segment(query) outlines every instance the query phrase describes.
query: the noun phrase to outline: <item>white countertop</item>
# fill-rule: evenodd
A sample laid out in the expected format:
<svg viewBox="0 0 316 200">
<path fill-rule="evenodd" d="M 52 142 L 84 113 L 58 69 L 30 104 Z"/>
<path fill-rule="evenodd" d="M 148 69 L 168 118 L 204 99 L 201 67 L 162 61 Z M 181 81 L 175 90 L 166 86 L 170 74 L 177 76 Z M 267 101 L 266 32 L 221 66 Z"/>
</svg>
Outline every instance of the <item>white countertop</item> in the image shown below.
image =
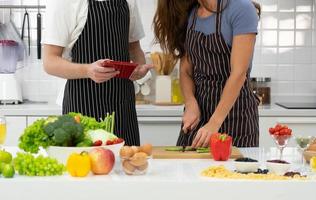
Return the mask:
<svg viewBox="0 0 316 200">
<path fill-rule="evenodd" d="M 17 176 L 13 179 L 6 179 L 0 178 L 0 183 L 1 199 L 19 200 L 22 199 L 44 200 L 69 199 L 81 200 L 94 199 L 135 199 L 139 200 L 146 199 L 156 200 L 167 199 L 179 199 L 183 200 L 202 199 L 213 199 L 230 200 L 234 199 L 279 200 L 306 199 L 315 199 L 314 192 L 316 183 L 315 179 L 304 181 L 292 180 L 294 181 L 270 181 L 238 180 L 221 180 L 201 177 L 200 172 L 204 169 L 212 165 L 225 165 L 228 169 L 233 169 L 232 162 L 215 162 L 212 160 L 152 160 L 150 163 L 150 170 L 147 175 L 139 176 L 127 176 L 121 171 L 120 166 L 116 166 L 109 176 L 91 176 L 87 178 L 73 178 L 67 175 L 59 177 L 47 177 L 43 178 L 35 177 L 27 177 Z M 241 149 L 244 155 L 259 159 L 261 162 L 267 159 L 275 158 L 277 152 L 276 149 L 266 150 L 256 148 L 254 149 Z M 294 148 L 287 148 L 284 153 L 285 159 L 293 163 L 293 168 L 297 167 L 299 156 Z M 5 148 L 14 153 L 17 149 L 17 147 Z"/>
<path fill-rule="evenodd" d="M 61 113 L 61 107 L 55 104 L 51 103 L 26 103 L 18 105 L 0 105 L 0 115 L 15 116 L 37 116 L 60 115 Z M 181 117 L 183 112 L 183 106 L 166 106 L 144 105 L 137 105 L 137 113 L 139 117 Z M 305 117 L 316 117 L 316 109 L 295 109 L 291 110 L 280 107 L 276 105 L 269 106 L 259 106 L 259 115 L 267 117 L 271 116 L 272 117 L 276 116 L 279 117 L 283 116 L 286 117 L 298 117 L 296 116 Z"/>
</svg>

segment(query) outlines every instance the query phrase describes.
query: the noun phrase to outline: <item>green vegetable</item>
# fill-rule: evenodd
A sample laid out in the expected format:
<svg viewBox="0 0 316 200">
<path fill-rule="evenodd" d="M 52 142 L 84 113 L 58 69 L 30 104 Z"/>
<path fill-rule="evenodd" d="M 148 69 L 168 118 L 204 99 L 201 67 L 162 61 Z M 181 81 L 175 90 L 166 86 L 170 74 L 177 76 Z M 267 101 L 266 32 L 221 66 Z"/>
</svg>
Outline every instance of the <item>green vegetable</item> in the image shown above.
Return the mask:
<svg viewBox="0 0 316 200">
<path fill-rule="evenodd" d="M 58 118 L 58 119 L 51 123 L 46 124 L 44 127 L 44 131 L 47 135 L 47 136 L 51 137 L 55 144 L 59 146 L 74 146 L 84 140 L 83 128 L 82 125 L 77 123 L 74 119 L 74 118 L 68 115 L 64 115 L 59 117 Z"/>
<path fill-rule="evenodd" d="M 80 118 L 80 123 L 84 128 L 84 134 L 86 135 L 89 130 L 93 130 L 102 129 L 110 133 L 114 133 L 115 121 L 115 114 L 113 111 L 112 115 L 108 114 L 107 115 L 105 118 L 106 119 L 100 119 L 100 122 L 99 122 L 94 118 L 86 116 L 81 115 L 83 114 L 71 112 L 71 113 L 67 114 L 72 117 L 79 116 Z"/>
<path fill-rule="evenodd" d="M 55 145 L 55 142 L 45 133 L 43 128 L 46 121 L 45 119 L 39 119 L 25 129 L 23 134 L 20 136 L 19 141 L 19 148 L 27 152 L 34 153 L 38 153 L 39 149 L 39 147 L 41 147 L 45 148 L 52 145 Z"/>
<path fill-rule="evenodd" d="M 198 153 L 209 153 L 210 152 L 210 148 L 206 148 L 200 147 L 202 148 L 197 148 L 196 151 Z"/>
<path fill-rule="evenodd" d="M 76 145 L 78 147 L 89 147 L 93 146 L 93 142 L 89 139 L 84 139 L 84 140 Z"/>
<path fill-rule="evenodd" d="M 197 148 L 197 149 L 190 147 L 186 147 L 185 151 L 196 151 L 198 153 L 209 153 L 210 151 L 210 149 L 208 148 Z M 168 147 L 164 149 L 166 150 L 164 151 L 173 151 L 182 152 L 183 148 L 181 147 Z"/>
<path fill-rule="evenodd" d="M 181 151 L 184 149 L 181 147 L 169 147 L 165 148 L 165 151 Z M 185 151 L 195 151 L 196 149 L 190 147 L 186 147 Z"/>
</svg>

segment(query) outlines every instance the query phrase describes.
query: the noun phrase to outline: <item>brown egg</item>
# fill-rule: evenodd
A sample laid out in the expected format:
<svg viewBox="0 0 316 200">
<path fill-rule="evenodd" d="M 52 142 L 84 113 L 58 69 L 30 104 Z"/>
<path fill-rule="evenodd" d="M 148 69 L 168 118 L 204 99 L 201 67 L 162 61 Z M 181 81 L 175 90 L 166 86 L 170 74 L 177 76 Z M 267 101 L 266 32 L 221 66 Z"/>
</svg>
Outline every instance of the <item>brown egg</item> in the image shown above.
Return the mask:
<svg viewBox="0 0 316 200">
<path fill-rule="evenodd" d="M 133 165 L 132 166 L 128 160 L 124 160 L 122 165 L 123 167 L 124 172 L 129 175 L 132 175 L 136 169 Z"/>
<path fill-rule="evenodd" d="M 141 171 L 145 171 L 148 167 L 148 161 L 146 161 L 146 163 L 144 165 L 137 167 L 137 170 Z"/>
<path fill-rule="evenodd" d="M 140 147 L 141 151 L 145 153 L 149 156 L 153 155 L 152 154 L 152 149 L 153 149 L 151 144 L 145 144 Z"/>
<path fill-rule="evenodd" d="M 132 151 L 133 149 L 134 154 L 138 153 L 140 149 L 138 148 L 140 147 L 135 146 L 131 146 Z"/>
<path fill-rule="evenodd" d="M 120 157 L 123 158 L 129 158 L 133 156 L 134 154 L 134 152 L 131 147 L 127 146 L 125 146 L 121 148 L 120 153 Z"/>
<path fill-rule="evenodd" d="M 316 143 L 315 143 L 311 145 L 310 146 L 308 149 L 310 151 L 316 151 Z"/>
<path fill-rule="evenodd" d="M 130 159 L 130 163 L 136 167 L 139 167 L 146 164 L 147 160 L 147 154 L 143 152 L 139 152 L 137 153 L 131 158 Z"/>
</svg>

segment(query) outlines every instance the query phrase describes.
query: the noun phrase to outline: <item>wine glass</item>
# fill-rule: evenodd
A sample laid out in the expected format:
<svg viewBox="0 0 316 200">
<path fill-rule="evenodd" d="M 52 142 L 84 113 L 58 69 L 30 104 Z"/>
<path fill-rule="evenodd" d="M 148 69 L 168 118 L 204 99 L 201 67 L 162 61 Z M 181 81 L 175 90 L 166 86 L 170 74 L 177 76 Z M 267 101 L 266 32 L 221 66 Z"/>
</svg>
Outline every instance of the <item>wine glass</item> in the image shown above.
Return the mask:
<svg viewBox="0 0 316 200">
<path fill-rule="evenodd" d="M 4 144 L 6 137 L 6 121 L 4 116 L 0 116 L 0 150 L 2 149 L 2 145 Z"/>
<path fill-rule="evenodd" d="M 295 141 L 297 145 L 297 147 L 301 155 L 301 171 L 303 172 L 307 171 L 305 169 L 306 162 L 304 156 L 304 151 L 309 148 L 309 147 L 313 142 L 315 139 L 315 137 L 311 136 L 295 136 Z"/>
<path fill-rule="evenodd" d="M 280 160 L 282 160 L 283 156 L 283 151 L 284 149 L 288 144 L 289 139 L 293 136 L 291 135 L 277 135 L 273 134 L 271 135 L 274 140 L 276 144 L 278 149 L 279 149 L 280 153 Z"/>
</svg>

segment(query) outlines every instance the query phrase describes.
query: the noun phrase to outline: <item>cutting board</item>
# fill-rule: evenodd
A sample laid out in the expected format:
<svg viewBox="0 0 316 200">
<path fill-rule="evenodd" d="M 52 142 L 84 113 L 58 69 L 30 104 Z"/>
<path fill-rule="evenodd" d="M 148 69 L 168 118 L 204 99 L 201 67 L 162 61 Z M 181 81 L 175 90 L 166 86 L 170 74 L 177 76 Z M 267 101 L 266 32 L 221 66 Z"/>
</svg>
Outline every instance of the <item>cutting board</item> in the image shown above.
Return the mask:
<svg viewBox="0 0 316 200">
<path fill-rule="evenodd" d="M 169 151 L 164 150 L 168 147 L 153 147 L 153 159 L 212 159 L 212 157 L 210 153 L 198 153 L 194 151 L 179 152 Z M 233 159 L 243 157 L 243 156 L 237 147 L 233 147 L 231 157 L 229 157 Z"/>
</svg>

